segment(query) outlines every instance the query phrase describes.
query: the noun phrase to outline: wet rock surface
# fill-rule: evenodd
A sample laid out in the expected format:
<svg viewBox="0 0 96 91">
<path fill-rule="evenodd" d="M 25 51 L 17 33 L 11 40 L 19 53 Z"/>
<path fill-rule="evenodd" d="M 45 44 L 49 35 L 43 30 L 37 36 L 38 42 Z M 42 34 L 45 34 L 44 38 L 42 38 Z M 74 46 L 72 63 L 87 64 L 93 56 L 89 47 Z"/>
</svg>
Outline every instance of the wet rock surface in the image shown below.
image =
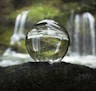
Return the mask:
<svg viewBox="0 0 96 91">
<path fill-rule="evenodd" d="M 47 63 L 41 62 L 43 63 L 26 63 L 18 65 L 11 66 L 3 68 L 1 66 L 0 71 L 0 91 L 96 91 L 96 70 L 94 69 L 89 68 L 84 66 L 71 64 L 66 63 L 62 62 L 63 63 L 58 63 L 50 64 L 46 62 Z"/>
</svg>

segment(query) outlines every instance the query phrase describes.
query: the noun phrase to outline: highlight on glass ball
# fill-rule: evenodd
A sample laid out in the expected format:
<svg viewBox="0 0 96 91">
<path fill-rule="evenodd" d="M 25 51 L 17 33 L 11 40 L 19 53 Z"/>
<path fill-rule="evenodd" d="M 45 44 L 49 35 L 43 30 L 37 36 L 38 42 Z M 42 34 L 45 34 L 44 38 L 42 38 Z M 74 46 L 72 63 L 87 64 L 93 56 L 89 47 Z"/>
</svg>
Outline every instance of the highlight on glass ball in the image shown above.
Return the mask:
<svg viewBox="0 0 96 91">
<path fill-rule="evenodd" d="M 66 31 L 64 27 L 63 27 L 58 23 L 53 20 L 44 20 L 37 22 L 29 32 L 27 33 L 26 38 L 26 47 L 28 52 L 32 58 L 35 62 L 60 62 L 65 55 L 68 49 L 70 42 L 69 36 L 67 31 Z"/>
</svg>

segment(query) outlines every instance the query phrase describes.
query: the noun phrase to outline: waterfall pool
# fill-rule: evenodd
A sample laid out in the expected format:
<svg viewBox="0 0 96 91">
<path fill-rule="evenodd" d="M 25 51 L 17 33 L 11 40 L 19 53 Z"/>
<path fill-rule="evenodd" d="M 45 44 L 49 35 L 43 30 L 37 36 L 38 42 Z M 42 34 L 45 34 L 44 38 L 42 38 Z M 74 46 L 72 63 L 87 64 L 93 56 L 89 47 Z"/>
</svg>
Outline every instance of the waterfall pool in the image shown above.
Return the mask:
<svg viewBox="0 0 96 91">
<path fill-rule="evenodd" d="M 91 55 L 88 55 L 84 56 L 68 56 L 64 57 L 62 61 L 69 63 L 82 65 L 92 68 L 96 68 L 96 56 Z"/>
<path fill-rule="evenodd" d="M 12 52 L 9 54 L 7 54 L 0 56 L 0 66 L 3 67 L 7 67 L 8 66 L 20 64 L 28 62 L 34 62 L 34 61 L 29 55 L 29 54 L 16 53 L 15 51 L 14 53 Z M 91 55 L 83 56 L 79 56 L 73 55 L 75 56 L 65 56 L 62 61 L 67 63 L 78 64 L 80 65 L 84 65 L 91 68 L 96 68 L 96 56 Z"/>
<path fill-rule="evenodd" d="M 0 56 L 0 65 L 1 67 L 5 67 L 13 65 L 21 64 L 26 62 L 30 62 L 30 59 L 32 62 L 32 58 L 27 54 L 17 53 L 12 53 L 14 54 L 9 54 Z"/>
</svg>

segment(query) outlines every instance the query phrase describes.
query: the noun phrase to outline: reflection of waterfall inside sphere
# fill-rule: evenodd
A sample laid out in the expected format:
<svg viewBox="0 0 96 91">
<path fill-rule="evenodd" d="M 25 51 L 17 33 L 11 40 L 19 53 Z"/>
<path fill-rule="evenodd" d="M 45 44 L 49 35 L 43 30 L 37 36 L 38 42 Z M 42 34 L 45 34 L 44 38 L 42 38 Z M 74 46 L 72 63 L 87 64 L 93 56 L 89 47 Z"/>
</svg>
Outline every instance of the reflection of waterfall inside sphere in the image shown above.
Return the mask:
<svg viewBox="0 0 96 91">
<path fill-rule="evenodd" d="M 69 38 L 68 34 L 64 28 L 59 26 L 60 25 L 56 22 L 52 20 L 43 20 L 39 22 L 33 27 L 34 28 L 30 31 L 29 31 L 26 37 L 26 46 L 28 51 L 32 58 L 36 61 L 60 61 L 66 53 L 69 45 Z"/>
<path fill-rule="evenodd" d="M 71 41 L 70 39 L 71 43 L 70 48 L 70 53 L 71 51 L 70 55 L 83 55 L 81 56 L 86 55 L 96 55 L 96 38 L 95 33 L 96 35 L 95 28 L 95 19 L 93 15 L 87 12 L 83 13 L 82 15 L 80 14 L 76 14 L 75 17 L 70 17 L 72 18 L 68 21 L 68 29 L 67 29 L 69 32 L 71 39 L 70 37 Z M 72 15 L 71 16 L 74 14 L 72 12 Z"/>
</svg>

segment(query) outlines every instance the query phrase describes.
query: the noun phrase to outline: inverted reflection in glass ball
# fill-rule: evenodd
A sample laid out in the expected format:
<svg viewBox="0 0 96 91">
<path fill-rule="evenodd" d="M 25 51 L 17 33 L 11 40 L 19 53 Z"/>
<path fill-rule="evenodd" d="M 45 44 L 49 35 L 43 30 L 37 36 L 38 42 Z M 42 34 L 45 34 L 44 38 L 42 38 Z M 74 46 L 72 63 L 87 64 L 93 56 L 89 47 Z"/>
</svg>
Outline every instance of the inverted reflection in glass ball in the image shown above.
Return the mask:
<svg viewBox="0 0 96 91">
<path fill-rule="evenodd" d="M 69 45 L 69 36 L 66 30 L 58 24 L 58 23 L 53 20 L 43 20 L 38 22 L 37 22 L 31 30 L 27 33 L 26 38 L 26 46 L 27 50 L 30 55 L 34 60 L 34 61 L 39 62 L 51 61 L 55 62 L 53 61 L 58 61 L 62 60 L 62 59 L 65 55 L 68 49 Z"/>
</svg>

